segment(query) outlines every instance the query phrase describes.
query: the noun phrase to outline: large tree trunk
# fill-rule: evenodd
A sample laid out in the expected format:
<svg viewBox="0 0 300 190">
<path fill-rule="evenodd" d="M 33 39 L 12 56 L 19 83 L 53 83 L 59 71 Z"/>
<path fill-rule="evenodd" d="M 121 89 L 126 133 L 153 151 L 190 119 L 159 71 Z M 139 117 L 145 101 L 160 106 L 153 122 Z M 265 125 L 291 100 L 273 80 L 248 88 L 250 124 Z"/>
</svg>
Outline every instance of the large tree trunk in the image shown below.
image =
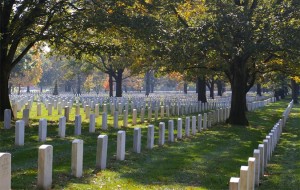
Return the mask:
<svg viewBox="0 0 300 190">
<path fill-rule="evenodd" d="M 217 80 L 216 85 L 217 83 L 217 86 L 218 96 L 222 96 L 223 92 L 223 85 L 221 80 Z"/>
<path fill-rule="evenodd" d="M 41 84 L 40 89 L 40 93 L 44 92 L 43 91 L 43 86 Z"/>
<path fill-rule="evenodd" d="M 113 77 L 111 72 L 113 71 L 109 72 L 109 97 L 113 97 Z"/>
<path fill-rule="evenodd" d="M 7 109 L 11 109 L 11 107 L 9 97 L 9 91 L 8 87 L 9 77 L 9 72 L 2 68 L 0 70 L 1 74 L 0 72 L 0 121 L 4 121 L 4 110 Z M 13 116 L 13 111 L 12 113 L 12 118 Z M 4 66 L 4 63 L 0 63 L 3 64 Z"/>
<path fill-rule="evenodd" d="M 81 95 L 81 79 L 79 74 L 78 73 L 77 80 L 77 94 L 80 95 Z"/>
<path fill-rule="evenodd" d="M 291 83 L 292 95 L 292 99 L 293 99 L 295 104 L 298 104 L 299 103 L 298 99 L 299 93 L 299 84 L 297 84 L 295 80 L 291 79 Z"/>
<path fill-rule="evenodd" d="M 122 69 L 118 69 L 117 72 L 117 74 L 115 78 L 116 82 L 116 97 L 122 97 L 122 75 L 124 70 Z"/>
<path fill-rule="evenodd" d="M 197 85 L 198 83 L 198 101 L 205 102 L 207 102 L 206 93 L 206 86 L 205 77 L 198 77 L 197 80 L 198 80 Z"/>
<path fill-rule="evenodd" d="M 210 92 L 210 96 L 213 100 L 214 98 L 214 86 L 215 82 L 212 76 L 210 87 L 209 88 Z"/>
<path fill-rule="evenodd" d="M 185 81 L 183 87 L 184 87 L 183 90 L 184 94 L 187 94 L 187 89 L 188 85 Z"/>
<path fill-rule="evenodd" d="M 249 123 L 246 117 L 246 109 L 247 111 L 246 102 L 247 85 L 246 78 L 246 63 L 237 62 L 236 63 L 235 62 L 231 71 L 233 76 L 232 75 L 231 86 L 232 91 L 231 102 L 231 106 L 230 115 L 227 121 L 229 123 L 235 125 L 241 125 L 246 126 L 244 125 L 249 125 Z"/>
<path fill-rule="evenodd" d="M 149 96 L 150 90 L 150 88 L 151 84 L 150 86 L 151 80 L 150 82 L 151 76 L 150 75 L 150 71 L 148 71 L 146 72 L 145 81 L 145 95 L 148 96 Z"/>
<path fill-rule="evenodd" d="M 262 96 L 262 92 L 261 85 L 260 83 L 257 83 L 257 94 L 258 96 Z"/>
<path fill-rule="evenodd" d="M 27 86 L 27 93 L 30 93 L 30 86 Z"/>
</svg>

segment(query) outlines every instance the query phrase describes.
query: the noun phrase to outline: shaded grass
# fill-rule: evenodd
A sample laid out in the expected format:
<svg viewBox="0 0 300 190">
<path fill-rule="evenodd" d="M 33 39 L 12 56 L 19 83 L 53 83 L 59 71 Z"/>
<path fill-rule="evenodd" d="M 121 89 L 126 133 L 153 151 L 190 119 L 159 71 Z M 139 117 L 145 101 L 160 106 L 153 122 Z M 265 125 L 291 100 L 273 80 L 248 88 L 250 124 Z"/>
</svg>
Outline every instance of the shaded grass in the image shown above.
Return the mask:
<svg viewBox="0 0 300 190">
<path fill-rule="evenodd" d="M 117 130 L 112 128 L 112 118 L 109 114 L 109 130 L 105 131 L 100 130 L 101 117 L 97 119 L 96 133 L 88 133 L 88 120 L 83 120 L 82 136 L 73 136 L 74 130 L 73 120 L 67 124 L 66 139 L 59 139 L 58 134 L 58 116 L 49 116 L 45 114 L 40 117 L 34 117 L 35 110 L 33 105 L 31 116 L 31 126 L 26 128 L 25 147 L 14 147 L 14 127 L 10 130 L 0 129 L 0 152 L 12 152 L 12 189 L 35 189 L 37 178 L 37 149 L 42 143 L 38 142 L 38 118 L 44 118 L 48 120 L 48 136 L 46 144 L 50 144 L 54 146 L 53 175 L 53 189 L 98 189 L 102 188 L 109 189 L 228 189 L 228 182 L 231 176 L 239 176 L 239 169 L 241 165 L 246 165 L 249 156 L 253 156 L 253 151 L 278 120 L 287 106 L 288 101 L 280 101 L 257 111 L 248 113 L 251 126 L 247 127 L 224 125 L 217 125 L 190 138 L 185 138 L 174 143 L 167 143 L 162 147 L 157 145 L 151 150 L 146 150 L 147 123 L 139 124 L 142 129 L 142 154 L 132 153 L 133 135 L 133 126 L 121 129 L 126 131 L 126 161 L 116 161 L 116 148 Z M 84 139 L 84 177 L 78 179 L 71 176 L 71 141 L 76 138 Z M 97 137 L 100 133 L 108 135 L 108 161 L 107 169 L 103 171 L 95 170 L 96 146 Z M 155 127 L 155 144 L 158 144 L 158 121 L 153 123 Z M 297 125 L 296 121 L 292 124 L 293 114 L 290 119 L 292 126 Z M 122 116 L 119 116 L 119 125 L 122 125 Z M 69 118 L 75 118 L 75 113 L 70 112 L 74 114 Z M 176 119 L 174 125 L 177 126 Z M 273 157 L 277 157 L 275 152 Z M 284 168 L 281 164 L 279 168 Z"/>
<path fill-rule="evenodd" d="M 262 180 L 261 184 L 260 189 L 270 189 L 299 190 L 300 188 L 300 105 L 295 105 L 290 115 L 285 128 L 283 129 L 283 133 L 281 137 L 280 141 L 275 150 L 272 157 L 271 162 L 269 162 L 268 167 L 265 173 L 267 173 Z"/>
</svg>

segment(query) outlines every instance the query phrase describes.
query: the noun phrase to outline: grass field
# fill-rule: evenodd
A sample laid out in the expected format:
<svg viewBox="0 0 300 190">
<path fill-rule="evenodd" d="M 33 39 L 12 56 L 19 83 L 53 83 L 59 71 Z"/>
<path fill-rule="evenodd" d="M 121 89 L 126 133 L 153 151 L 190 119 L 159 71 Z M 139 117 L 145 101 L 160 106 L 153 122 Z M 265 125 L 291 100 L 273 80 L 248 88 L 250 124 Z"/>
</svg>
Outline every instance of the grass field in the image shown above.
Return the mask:
<svg viewBox="0 0 300 190">
<path fill-rule="evenodd" d="M 133 126 L 121 129 L 126 131 L 126 156 L 125 161 L 116 161 L 116 152 L 117 130 L 112 127 L 113 117 L 109 116 L 109 130 L 105 131 L 100 130 L 101 116 L 97 120 L 96 133 L 88 133 L 88 120 L 83 120 L 82 136 L 74 136 L 74 121 L 67 123 L 66 138 L 62 139 L 58 137 L 58 116 L 47 116 L 47 112 L 43 110 L 44 115 L 36 117 L 36 105 L 34 104 L 31 111 L 30 127 L 25 129 L 25 147 L 14 147 L 14 127 L 9 130 L 4 130 L 1 122 L 0 137 L 0 152 L 10 152 L 12 156 L 12 189 L 36 189 L 37 179 L 37 168 L 38 148 L 42 143 L 38 142 L 38 118 L 46 118 L 48 122 L 47 142 L 42 144 L 52 144 L 54 149 L 53 162 L 53 189 L 211 189 L 215 190 L 222 189 L 228 189 L 228 184 L 230 177 L 239 176 L 239 169 L 241 165 L 246 165 L 248 158 L 253 155 L 253 150 L 261 143 L 265 136 L 280 118 L 289 101 L 283 100 L 269 105 L 256 111 L 247 114 L 251 125 L 247 127 L 234 126 L 222 124 L 217 125 L 192 137 L 171 143 L 167 143 L 163 146 L 158 146 L 158 122 L 152 122 L 155 126 L 155 148 L 151 150 L 146 150 L 147 123 L 136 125 L 142 128 L 142 154 L 137 154 L 132 152 L 133 138 Z M 300 127 L 299 104 L 293 108 L 279 144 L 275 151 L 259 189 L 289 189 L 300 189 L 300 167 Z M 76 138 L 84 140 L 84 176 L 78 179 L 71 176 L 71 141 Z M 108 134 L 108 154 L 107 169 L 103 171 L 95 170 L 96 148 L 97 136 L 101 134 Z M 69 118 L 75 119 L 74 108 Z M 119 116 L 119 125 L 122 125 L 122 116 Z M 178 125 L 175 118 L 174 126 Z M 56 114 L 56 109 L 52 112 Z"/>
</svg>

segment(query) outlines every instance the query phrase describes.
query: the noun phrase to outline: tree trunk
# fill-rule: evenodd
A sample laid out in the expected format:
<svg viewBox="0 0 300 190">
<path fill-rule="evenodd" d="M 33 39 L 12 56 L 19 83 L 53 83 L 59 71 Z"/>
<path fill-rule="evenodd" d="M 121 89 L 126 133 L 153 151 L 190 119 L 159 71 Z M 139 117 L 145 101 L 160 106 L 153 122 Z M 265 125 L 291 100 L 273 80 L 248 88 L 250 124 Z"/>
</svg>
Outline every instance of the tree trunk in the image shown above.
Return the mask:
<svg viewBox="0 0 300 190">
<path fill-rule="evenodd" d="M 117 72 L 117 74 L 115 78 L 116 82 L 116 97 L 122 97 L 122 75 L 124 70 L 122 69 L 118 69 Z"/>
<path fill-rule="evenodd" d="M 200 92 L 199 91 L 199 87 L 198 89 L 199 86 L 198 84 L 198 80 L 197 78 L 196 85 L 196 93 Z"/>
<path fill-rule="evenodd" d="M 20 95 L 21 87 L 20 83 L 18 86 L 18 95 Z"/>
<path fill-rule="evenodd" d="M 232 95 L 231 98 L 231 106 L 230 115 L 227 121 L 229 123 L 235 125 L 241 125 L 246 126 L 244 125 L 249 125 L 249 123 L 246 117 L 246 109 L 247 111 L 246 102 L 247 85 L 246 78 L 246 63 L 238 62 L 235 62 L 231 71 L 233 76 L 231 82 Z"/>
<path fill-rule="evenodd" d="M 80 95 L 81 93 L 81 79 L 79 74 L 78 73 L 77 80 L 77 94 Z"/>
<path fill-rule="evenodd" d="M 184 89 L 183 87 L 184 94 L 187 94 L 187 89 L 188 85 L 185 81 L 184 83 Z"/>
<path fill-rule="evenodd" d="M 11 107 L 9 97 L 9 91 L 8 87 L 9 77 L 9 71 L 8 73 L 5 69 L 1 68 L 0 71 L 0 101 L 0 121 L 4 121 L 4 110 L 7 109 L 11 109 Z M 13 112 L 11 112 L 12 114 L 12 118 L 13 116 Z M 0 63 L 3 64 L 5 63 Z"/>
<path fill-rule="evenodd" d="M 58 86 L 57 81 L 56 79 L 55 84 L 53 94 L 54 95 L 58 95 Z"/>
<path fill-rule="evenodd" d="M 295 104 L 298 104 L 299 103 L 298 99 L 299 93 L 299 84 L 297 84 L 295 80 L 291 79 L 291 83 L 292 95 L 292 99 L 293 99 Z"/>
<path fill-rule="evenodd" d="M 154 71 L 150 71 L 150 93 L 154 93 L 155 79 L 154 75 Z"/>
<path fill-rule="evenodd" d="M 40 89 L 40 93 L 44 92 L 43 91 L 43 88 L 41 84 Z"/>
<path fill-rule="evenodd" d="M 30 86 L 27 86 L 27 93 L 30 93 Z"/>
<path fill-rule="evenodd" d="M 110 71 L 109 74 L 109 97 L 113 97 L 113 80 L 112 73 L 111 72 L 113 71 Z"/>
<path fill-rule="evenodd" d="M 203 77 L 198 77 L 197 80 L 198 80 L 197 85 L 198 83 L 198 101 L 200 101 L 204 103 L 205 102 L 207 102 L 206 93 L 206 87 L 205 78 Z"/>
<path fill-rule="evenodd" d="M 148 96 L 149 96 L 150 90 L 150 71 L 148 71 L 146 72 L 145 81 L 145 95 Z"/>
<path fill-rule="evenodd" d="M 210 89 L 209 87 L 210 92 L 210 96 L 213 100 L 214 98 L 214 87 L 215 81 L 212 76 L 211 82 Z"/>
<path fill-rule="evenodd" d="M 217 83 L 217 86 L 218 96 L 222 96 L 223 92 L 223 85 L 221 80 L 217 80 L 216 85 Z"/>
<path fill-rule="evenodd" d="M 260 83 L 257 83 L 257 94 L 258 96 L 262 96 L 262 92 L 261 85 Z"/>
</svg>

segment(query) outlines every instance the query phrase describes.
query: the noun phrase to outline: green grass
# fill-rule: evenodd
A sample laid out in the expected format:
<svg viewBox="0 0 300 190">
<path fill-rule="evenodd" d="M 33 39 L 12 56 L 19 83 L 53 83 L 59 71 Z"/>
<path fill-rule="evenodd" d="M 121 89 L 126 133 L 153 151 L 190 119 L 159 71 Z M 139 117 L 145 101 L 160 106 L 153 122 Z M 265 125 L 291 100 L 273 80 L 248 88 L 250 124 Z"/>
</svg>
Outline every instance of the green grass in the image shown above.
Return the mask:
<svg viewBox="0 0 300 190">
<path fill-rule="evenodd" d="M 142 127 L 142 154 L 137 154 L 132 152 L 133 137 L 133 126 L 121 129 L 126 131 L 126 161 L 116 161 L 116 150 L 117 130 L 112 128 L 112 118 L 109 114 L 109 130 L 105 131 L 100 130 L 101 116 L 97 120 L 96 133 L 88 133 L 88 120 L 83 120 L 82 136 L 74 136 L 74 124 L 75 109 L 72 109 L 71 116 L 72 121 L 67 124 L 66 138 L 61 140 L 58 136 L 58 117 L 54 109 L 55 116 L 48 116 L 44 109 L 42 117 L 36 117 L 35 103 L 30 114 L 32 119 L 30 127 L 25 129 L 25 147 L 14 147 L 14 127 L 10 130 L 4 130 L 1 122 L 0 137 L 0 152 L 10 152 L 12 156 L 12 189 L 36 189 L 38 148 L 42 143 L 38 142 L 38 118 L 46 118 L 48 122 L 47 144 L 51 144 L 54 148 L 53 173 L 53 189 L 176 189 L 228 189 L 228 184 L 230 177 L 239 176 L 239 169 L 241 165 L 246 165 L 248 158 L 253 155 L 253 151 L 262 141 L 281 116 L 289 101 L 280 101 L 248 114 L 251 126 L 247 127 L 224 125 L 217 125 L 192 137 L 171 143 L 167 143 L 162 147 L 158 145 L 158 121 L 153 123 L 155 127 L 155 148 L 151 150 L 146 150 L 147 123 L 136 125 Z M 299 146 L 299 105 L 293 109 L 279 145 L 273 155 L 270 166 L 267 170 L 268 176 L 263 178 L 261 189 L 275 189 L 273 187 L 285 187 L 284 183 L 289 182 L 289 178 L 294 179 L 294 187 L 299 186 Z M 84 176 L 78 179 L 71 176 L 71 143 L 74 138 L 84 139 Z M 96 148 L 96 142 L 98 134 L 108 134 L 108 154 L 107 169 L 103 171 L 95 170 Z M 119 116 L 119 125 L 122 125 L 122 116 Z M 294 150 L 292 156 L 288 150 Z M 130 117 L 128 124 L 132 123 Z M 177 126 L 176 119 L 174 125 Z"/>
</svg>

